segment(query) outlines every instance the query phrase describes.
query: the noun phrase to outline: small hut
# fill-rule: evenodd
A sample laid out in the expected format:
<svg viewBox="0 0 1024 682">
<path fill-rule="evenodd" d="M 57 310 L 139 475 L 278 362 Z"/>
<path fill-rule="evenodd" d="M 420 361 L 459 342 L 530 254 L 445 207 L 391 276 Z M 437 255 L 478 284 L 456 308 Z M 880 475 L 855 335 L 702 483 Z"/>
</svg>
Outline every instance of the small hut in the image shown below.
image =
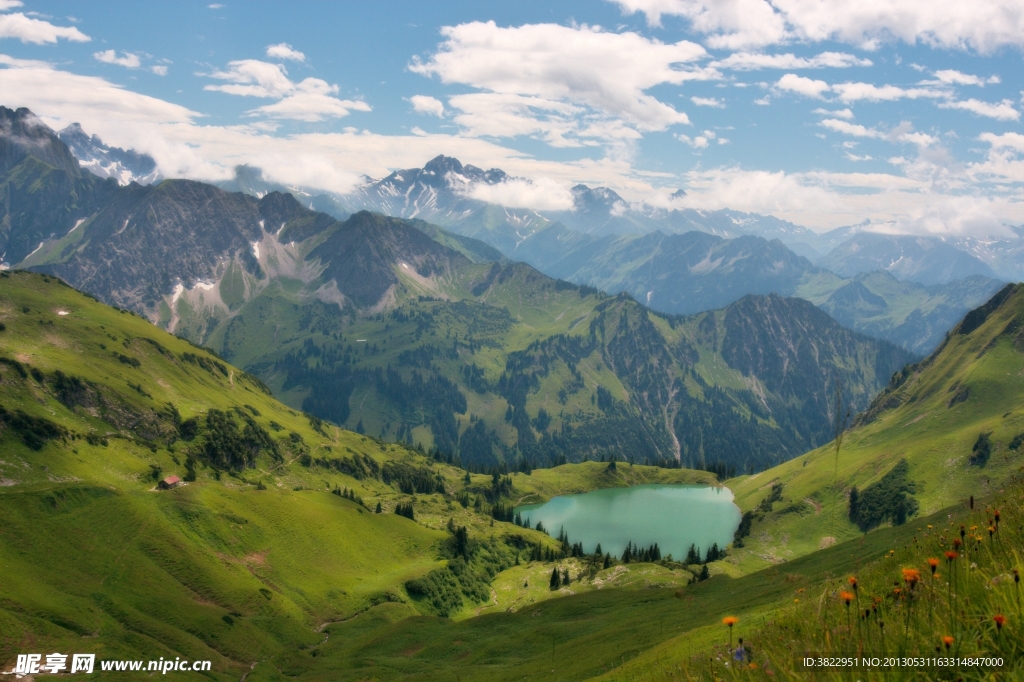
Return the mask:
<svg viewBox="0 0 1024 682">
<path fill-rule="evenodd" d="M 162 490 L 166 490 L 174 488 L 182 485 L 182 480 L 177 476 L 172 475 L 167 477 L 163 479 L 158 483 L 158 487 Z"/>
</svg>

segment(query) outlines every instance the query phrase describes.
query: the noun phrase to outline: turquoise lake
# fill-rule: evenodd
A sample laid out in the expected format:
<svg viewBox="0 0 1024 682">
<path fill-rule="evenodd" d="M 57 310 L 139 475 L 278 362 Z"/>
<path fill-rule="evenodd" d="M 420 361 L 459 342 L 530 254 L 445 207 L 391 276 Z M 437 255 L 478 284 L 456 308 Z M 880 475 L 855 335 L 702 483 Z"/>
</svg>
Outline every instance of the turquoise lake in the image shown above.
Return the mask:
<svg viewBox="0 0 1024 682">
<path fill-rule="evenodd" d="M 723 487 L 657 484 L 598 490 L 582 494 L 556 497 L 543 504 L 517 507 L 517 511 L 534 526 L 540 520 L 550 536 L 557 537 L 560 528 L 564 528 L 571 542 L 582 542 L 586 552 L 591 553 L 599 542 L 603 551 L 620 557 L 629 541 L 644 548 L 657 543 L 663 556 L 670 554 L 677 560 L 684 558 L 691 543 L 696 544 L 703 554 L 715 542 L 722 549 L 731 541 L 741 518 L 740 510 L 734 503 L 731 491 Z"/>
</svg>

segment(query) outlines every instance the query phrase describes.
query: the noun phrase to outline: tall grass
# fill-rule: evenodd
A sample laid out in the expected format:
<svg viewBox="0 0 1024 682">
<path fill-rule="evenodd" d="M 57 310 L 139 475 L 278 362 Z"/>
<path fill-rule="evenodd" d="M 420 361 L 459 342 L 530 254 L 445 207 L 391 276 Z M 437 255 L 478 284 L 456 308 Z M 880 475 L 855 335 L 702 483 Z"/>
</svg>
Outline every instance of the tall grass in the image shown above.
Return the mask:
<svg viewBox="0 0 1024 682">
<path fill-rule="evenodd" d="M 891 550 L 885 557 L 864 567 L 854 575 L 836 575 L 821 584 L 815 593 L 803 593 L 762 623 L 744 629 L 742 620 L 721 632 L 721 642 L 648 679 L 772 679 L 777 680 L 836 679 L 1022 679 L 1024 675 L 1024 632 L 1020 574 L 1024 567 L 1024 481 L 1018 476 L 1003 490 L 989 498 L 987 505 L 971 503 L 941 526 L 921 526 L 908 544 Z M 804 655 L 834 657 L 1001 657 L 1002 667 L 958 665 L 943 667 L 874 668 L 810 670 L 799 662 Z M 744 637 L 743 647 L 730 644 L 733 636 Z"/>
</svg>

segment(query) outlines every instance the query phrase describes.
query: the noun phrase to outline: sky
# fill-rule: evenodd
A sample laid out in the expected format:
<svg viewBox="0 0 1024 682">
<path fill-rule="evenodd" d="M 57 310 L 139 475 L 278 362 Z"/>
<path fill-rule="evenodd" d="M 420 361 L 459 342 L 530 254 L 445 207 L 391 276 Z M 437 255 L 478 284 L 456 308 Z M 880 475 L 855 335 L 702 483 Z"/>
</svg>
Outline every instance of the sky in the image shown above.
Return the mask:
<svg viewBox="0 0 1024 682">
<path fill-rule="evenodd" d="M 366 179 L 421 165 L 440 153 L 483 168 L 500 168 L 521 179 L 487 195 L 512 206 L 546 209 L 568 208 L 575 183 L 610 187 L 637 205 L 735 210 L 774 215 L 818 231 L 869 221 L 876 230 L 904 233 L 996 237 L 1024 221 L 1024 4 L 1019 0 L 899 0 L 595 0 L 591 2 L 346 2 L 98 3 L 0 0 L 0 106 L 27 107 L 56 130 L 76 121 L 109 144 L 150 153 L 166 177 L 225 180 L 236 164 L 249 163 L 279 182 L 345 193 Z"/>
</svg>

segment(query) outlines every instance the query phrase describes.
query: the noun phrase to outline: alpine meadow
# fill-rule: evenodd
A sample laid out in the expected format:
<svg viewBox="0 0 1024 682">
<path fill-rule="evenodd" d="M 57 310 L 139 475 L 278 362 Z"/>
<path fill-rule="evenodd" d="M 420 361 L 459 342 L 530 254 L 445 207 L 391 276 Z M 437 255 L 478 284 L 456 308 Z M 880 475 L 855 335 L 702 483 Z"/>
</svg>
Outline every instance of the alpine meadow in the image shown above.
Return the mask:
<svg viewBox="0 0 1024 682">
<path fill-rule="evenodd" d="M 0 680 L 40 680 L 60 675 L 101 680 L 388 681 L 1019 680 L 1024 668 L 1024 138 L 1020 133 L 1024 13 L 1014 0 L 898 4 L 611 0 L 471 7 L 453 3 L 80 4 L 59 0 L 0 0 Z"/>
</svg>

